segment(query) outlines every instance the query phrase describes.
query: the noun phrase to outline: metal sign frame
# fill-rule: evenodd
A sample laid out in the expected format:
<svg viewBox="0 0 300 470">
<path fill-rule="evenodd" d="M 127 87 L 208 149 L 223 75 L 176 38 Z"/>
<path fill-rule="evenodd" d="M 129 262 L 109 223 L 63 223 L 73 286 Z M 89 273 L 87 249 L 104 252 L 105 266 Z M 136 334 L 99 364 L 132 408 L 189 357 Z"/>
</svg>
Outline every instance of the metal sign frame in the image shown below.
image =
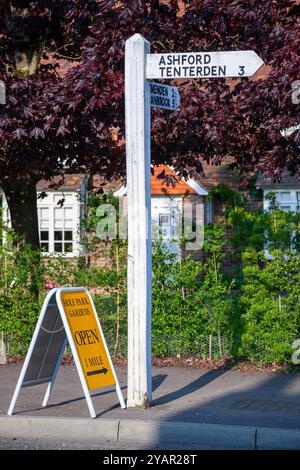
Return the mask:
<svg viewBox="0 0 300 470">
<path fill-rule="evenodd" d="M 100 332 L 101 338 L 108 360 L 115 382 L 116 392 L 122 409 L 126 408 L 124 400 L 118 380 L 110 355 L 92 297 L 86 287 L 75 287 L 73 288 L 55 288 L 50 290 L 46 297 L 27 353 L 7 414 L 11 416 L 13 413 L 18 396 L 22 387 L 48 382 L 48 384 L 42 404 L 43 407 L 46 407 L 52 390 L 67 342 L 69 343 L 73 355 L 77 370 L 86 400 L 91 417 L 95 419 L 96 415 L 89 389 L 87 385 L 76 347 L 61 299 L 62 292 L 85 292 L 90 300 L 95 319 Z M 41 331 L 43 322 L 49 306 L 51 306 L 50 302 L 54 297 L 56 301 L 56 305 L 62 321 L 66 337 L 62 344 L 61 350 L 57 356 L 52 376 L 45 378 L 38 377 L 30 382 L 24 381 L 28 369 L 36 347 L 38 336 Z M 40 368 L 41 370 L 44 363 L 51 339 L 50 337 Z M 55 331 L 49 333 L 55 334 Z"/>
</svg>

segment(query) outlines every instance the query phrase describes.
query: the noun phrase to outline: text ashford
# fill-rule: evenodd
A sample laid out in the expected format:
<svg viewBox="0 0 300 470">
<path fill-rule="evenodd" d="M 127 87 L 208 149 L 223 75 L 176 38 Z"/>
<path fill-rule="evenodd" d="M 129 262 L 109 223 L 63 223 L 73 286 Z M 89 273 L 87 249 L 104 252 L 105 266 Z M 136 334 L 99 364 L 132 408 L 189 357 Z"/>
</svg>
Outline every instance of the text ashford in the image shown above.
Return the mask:
<svg viewBox="0 0 300 470">
<path fill-rule="evenodd" d="M 162 55 L 159 61 L 159 67 L 161 78 L 192 77 L 206 77 L 210 76 L 221 77 L 226 77 L 226 65 L 212 65 L 212 56 L 207 53 L 195 53 L 193 54 L 172 54 Z"/>
</svg>

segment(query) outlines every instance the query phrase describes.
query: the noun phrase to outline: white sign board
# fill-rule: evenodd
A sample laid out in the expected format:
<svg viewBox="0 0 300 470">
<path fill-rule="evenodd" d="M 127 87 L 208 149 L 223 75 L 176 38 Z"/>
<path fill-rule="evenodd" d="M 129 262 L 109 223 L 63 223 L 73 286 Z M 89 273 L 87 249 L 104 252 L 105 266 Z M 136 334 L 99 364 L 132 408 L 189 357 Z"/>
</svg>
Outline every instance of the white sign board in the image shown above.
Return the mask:
<svg viewBox="0 0 300 470">
<path fill-rule="evenodd" d="M 122 408 L 126 407 L 99 321 L 92 298 L 86 288 L 80 287 L 76 288 L 56 288 L 51 290 L 45 300 L 19 378 L 7 415 L 12 415 L 19 392 L 22 387 L 46 383 L 48 384 L 42 406 L 46 406 L 53 386 L 67 341 L 69 342 L 88 406 L 92 419 L 96 416 L 89 392 L 94 389 L 109 385 L 114 385 Z"/>
<path fill-rule="evenodd" d="M 216 78 L 239 77 L 249 77 L 254 75 L 263 64 L 263 62 L 255 52 L 251 51 L 233 51 L 188 53 L 152 54 L 147 54 L 146 71 L 146 79 L 165 79 L 188 78 Z"/>
<path fill-rule="evenodd" d="M 178 89 L 175 87 L 153 82 L 150 82 L 150 107 L 165 109 L 175 111 L 179 109 L 180 103 L 180 97 Z"/>
</svg>

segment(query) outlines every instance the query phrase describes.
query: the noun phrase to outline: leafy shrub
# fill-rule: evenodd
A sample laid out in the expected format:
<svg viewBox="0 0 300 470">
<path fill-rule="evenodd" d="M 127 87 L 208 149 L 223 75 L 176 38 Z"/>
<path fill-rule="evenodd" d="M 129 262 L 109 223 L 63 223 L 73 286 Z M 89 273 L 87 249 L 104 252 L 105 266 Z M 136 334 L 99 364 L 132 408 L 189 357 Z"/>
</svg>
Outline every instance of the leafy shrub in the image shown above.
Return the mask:
<svg viewBox="0 0 300 470">
<path fill-rule="evenodd" d="M 190 354 L 206 357 L 211 344 L 222 355 L 226 353 L 235 357 L 258 361 L 263 364 L 274 362 L 290 362 L 292 353 L 292 343 L 300 335 L 300 278 L 299 237 L 300 213 L 281 212 L 271 194 L 271 212 L 247 211 L 242 198 L 236 196 L 233 191 L 223 186 L 214 190 L 214 195 L 226 204 L 223 221 L 206 225 L 203 249 L 200 257 L 194 253 L 180 258 L 169 251 L 165 243 L 160 240 L 153 244 L 152 325 L 153 338 L 152 349 L 155 355 Z M 1 246 L 0 277 L 0 331 L 14 336 L 14 353 L 24 352 L 24 344 L 28 346 L 45 294 L 45 280 L 49 279 L 58 285 L 68 286 L 79 285 L 88 287 L 92 292 L 99 317 L 113 354 L 126 355 L 127 331 L 126 242 L 117 239 L 110 244 L 111 264 L 101 268 L 90 266 L 84 257 L 72 263 L 61 256 L 48 258 L 24 245 L 12 249 L 13 237 L 8 233 L 8 244 Z M 91 214 L 86 224 L 86 231 L 94 231 L 99 219 L 97 212 L 97 204 L 101 203 L 101 197 L 93 196 Z M 230 258 L 235 269 L 226 274 L 223 269 L 226 257 Z M 101 245 L 88 235 L 88 242 L 101 254 Z"/>
</svg>

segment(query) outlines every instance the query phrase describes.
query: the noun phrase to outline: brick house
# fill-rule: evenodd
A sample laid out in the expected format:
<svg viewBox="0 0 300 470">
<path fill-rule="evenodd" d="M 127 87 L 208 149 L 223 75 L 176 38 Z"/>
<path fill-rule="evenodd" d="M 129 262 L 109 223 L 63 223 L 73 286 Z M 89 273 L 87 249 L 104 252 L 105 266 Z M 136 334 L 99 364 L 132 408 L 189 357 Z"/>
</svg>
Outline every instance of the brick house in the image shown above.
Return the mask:
<svg viewBox="0 0 300 470">
<path fill-rule="evenodd" d="M 39 225 L 39 231 L 41 247 L 47 254 L 62 254 L 67 258 L 75 258 L 86 254 L 82 242 L 84 235 L 82 231 L 82 222 L 86 212 L 86 204 L 89 191 L 101 187 L 101 179 L 99 175 L 91 177 L 75 174 L 67 174 L 61 183 L 61 177 L 55 177 L 51 182 L 42 180 L 37 185 L 37 201 Z M 162 170 L 171 175 L 176 176 L 172 170 L 162 165 L 154 169 L 154 173 L 151 177 L 151 205 L 153 226 L 157 229 L 164 240 L 169 241 L 170 248 L 178 252 L 178 245 L 172 241 L 178 239 L 178 230 L 181 220 L 184 205 L 188 203 L 200 206 L 201 219 L 197 222 L 202 224 L 212 222 L 211 202 L 208 196 L 209 191 L 200 182 L 179 180 L 175 187 L 167 186 L 157 177 Z M 104 192 L 112 192 L 114 196 L 123 200 L 122 204 L 126 206 L 126 188 L 119 182 L 114 182 L 103 186 Z M 6 225 L 10 226 L 10 215 L 4 193 L 2 199 L 3 218 Z"/>
<path fill-rule="evenodd" d="M 268 210 L 270 204 L 266 198 L 269 192 L 274 192 L 281 209 L 298 211 L 300 207 L 300 180 L 285 173 L 280 183 L 274 183 L 271 178 L 258 177 L 256 185 L 261 191 L 257 196 L 250 196 L 249 192 L 238 187 L 238 183 L 230 173 L 226 164 L 216 166 L 204 164 L 205 176 L 194 180 L 178 180 L 175 186 L 165 184 L 158 176 L 164 169 L 167 174 L 176 177 L 175 173 L 169 168 L 162 165 L 154 168 L 154 172 L 151 177 L 151 200 L 152 222 L 155 233 L 159 233 L 172 251 L 180 253 L 179 244 L 179 228 L 181 224 L 185 209 L 188 205 L 193 208 L 197 205 L 198 209 L 194 214 L 198 226 L 217 221 L 221 216 L 223 209 L 221 203 L 209 197 L 210 191 L 219 184 L 223 183 L 242 192 L 244 196 L 248 207 Z M 48 254 L 62 254 L 67 258 L 73 259 L 86 254 L 82 243 L 83 235 L 81 223 L 86 213 L 86 204 L 88 192 L 93 188 L 99 187 L 101 183 L 99 175 L 92 176 L 67 174 L 62 184 L 58 187 L 60 177 L 55 177 L 52 182 L 41 181 L 37 184 L 39 229 L 41 246 Z M 126 188 L 118 181 L 104 186 L 104 192 L 112 191 L 115 196 L 126 200 Z M 9 225 L 10 217 L 4 194 L 2 200 L 4 221 Z M 106 261 L 102 260 L 100 265 Z"/>
</svg>

